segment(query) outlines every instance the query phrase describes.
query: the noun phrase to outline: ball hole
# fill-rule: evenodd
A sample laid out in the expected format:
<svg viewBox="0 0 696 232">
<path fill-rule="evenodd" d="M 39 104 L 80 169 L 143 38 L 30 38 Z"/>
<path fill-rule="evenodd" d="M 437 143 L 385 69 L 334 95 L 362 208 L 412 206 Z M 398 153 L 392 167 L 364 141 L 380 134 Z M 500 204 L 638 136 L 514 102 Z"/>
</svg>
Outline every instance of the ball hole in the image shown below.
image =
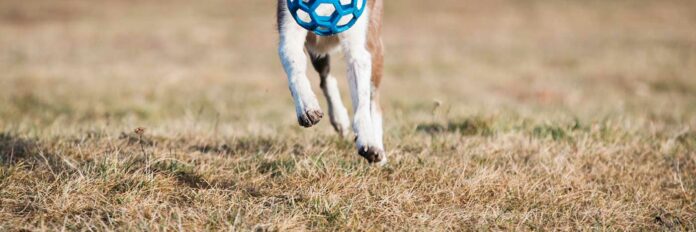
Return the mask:
<svg viewBox="0 0 696 232">
<path fill-rule="evenodd" d="M 351 14 L 347 15 L 345 15 L 341 17 L 337 24 L 339 26 L 344 26 L 348 24 L 353 18 L 354 16 Z"/>
<path fill-rule="evenodd" d="M 325 17 L 331 16 L 336 10 L 333 4 L 327 3 L 321 3 L 315 10 L 316 15 L 320 16 Z"/>
<path fill-rule="evenodd" d="M 297 15 L 299 19 L 300 20 L 305 23 L 311 23 L 312 21 L 311 16 L 306 12 L 300 9 L 297 10 Z"/>
</svg>

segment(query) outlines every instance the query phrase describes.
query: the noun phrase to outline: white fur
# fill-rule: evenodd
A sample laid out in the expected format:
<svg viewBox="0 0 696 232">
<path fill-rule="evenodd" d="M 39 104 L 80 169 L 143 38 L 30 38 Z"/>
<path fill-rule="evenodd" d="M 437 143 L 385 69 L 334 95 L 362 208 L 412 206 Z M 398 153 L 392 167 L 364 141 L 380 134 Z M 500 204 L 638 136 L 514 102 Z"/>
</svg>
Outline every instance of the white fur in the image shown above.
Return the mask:
<svg viewBox="0 0 696 232">
<path fill-rule="evenodd" d="M 343 136 L 347 136 L 349 129 L 350 124 L 349 117 L 348 113 L 342 101 L 339 89 L 337 83 L 336 79 L 330 74 L 325 80 L 325 85 L 323 89 L 325 95 L 329 106 L 329 113 L 331 121 L 334 126 L 339 133 Z"/>
</svg>

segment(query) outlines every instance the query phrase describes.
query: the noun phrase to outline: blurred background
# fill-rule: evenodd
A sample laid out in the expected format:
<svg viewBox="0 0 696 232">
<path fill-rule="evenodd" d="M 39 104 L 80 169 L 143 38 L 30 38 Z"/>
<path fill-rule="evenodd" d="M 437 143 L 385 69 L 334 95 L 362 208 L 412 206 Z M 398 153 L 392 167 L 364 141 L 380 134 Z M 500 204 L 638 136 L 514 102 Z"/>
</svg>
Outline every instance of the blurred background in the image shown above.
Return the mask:
<svg viewBox="0 0 696 232">
<path fill-rule="evenodd" d="M 504 0 L 484 1 L 441 0 L 435 1 L 387 0 L 385 4 L 384 41 L 387 53 L 383 103 L 388 118 L 408 120 L 430 119 L 434 100 L 444 104 L 442 117 L 472 114 L 517 115 L 533 118 L 577 118 L 589 120 L 608 117 L 663 118 L 662 122 L 694 125 L 696 102 L 696 2 L 672 0 L 662 1 L 634 0 L 598 1 Z M 119 122 L 146 122 L 153 125 L 170 125 L 218 118 L 221 125 L 240 126 L 251 124 L 295 124 L 292 102 L 276 52 L 275 1 L 204 0 L 200 1 L 87 1 L 80 0 L 48 1 L 36 0 L 0 1 L 0 125 L 4 127 L 91 123 L 107 119 Z M 342 60 L 334 59 L 333 74 L 339 77 L 345 101 L 349 99 L 345 87 L 345 71 Z M 317 76 L 311 72 L 311 79 L 318 88 Z"/>
</svg>

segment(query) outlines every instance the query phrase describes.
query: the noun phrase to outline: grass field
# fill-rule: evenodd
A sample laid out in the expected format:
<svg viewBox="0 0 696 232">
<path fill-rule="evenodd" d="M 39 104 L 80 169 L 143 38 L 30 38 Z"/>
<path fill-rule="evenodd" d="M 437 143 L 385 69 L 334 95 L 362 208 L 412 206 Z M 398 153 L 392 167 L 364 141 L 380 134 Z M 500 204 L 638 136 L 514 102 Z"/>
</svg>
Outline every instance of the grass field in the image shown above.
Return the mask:
<svg viewBox="0 0 696 232">
<path fill-rule="evenodd" d="M 385 18 L 386 73 L 381 96 L 385 113 L 385 141 L 391 161 L 384 167 L 371 167 L 356 153 L 351 140 L 337 137 L 326 118 L 316 128 L 302 129 L 297 125 L 292 102 L 277 54 L 273 1 L 206 0 L 202 1 L 170 1 L 0 0 L 0 230 L 258 230 L 552 230 L 696 230 L 696 2 L 671 0 L 557 1 L 386 0 Z M 349 104 L 342 61 L 334 60 L 334 74 L 340 77 L 345 102 Z M 318 94 L 319 79 L 311 73 Z"/>
</svg>

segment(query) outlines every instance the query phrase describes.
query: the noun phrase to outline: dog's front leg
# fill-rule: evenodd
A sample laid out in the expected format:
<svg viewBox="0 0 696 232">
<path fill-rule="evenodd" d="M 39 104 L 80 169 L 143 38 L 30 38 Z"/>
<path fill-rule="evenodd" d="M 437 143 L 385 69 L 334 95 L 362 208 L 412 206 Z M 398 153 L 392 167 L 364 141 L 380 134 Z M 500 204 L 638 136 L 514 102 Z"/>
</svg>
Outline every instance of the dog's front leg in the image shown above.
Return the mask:
<svg viewBox="0 0 696 232">
<path fill-rule="evenodd" d="M 323 113 L 306 75 L 307 63 L 307 58 L 304 52 L 304 44 L 306 39 L 307 31 L 295 23 L 289 13 L 286 7 L 282 7 L 285 9 L 278 12 L 278 18 L 280 38 L 279 43 L 279 55 L 285 71 L 287 75 L 289 87 L 294 101 L 298 121 L 301 126 L 310 127 L 318 123 L 323 116 Z"/>
<path fill-rule="evenodd" d="M 358 20 L 354 27 L 339 35 L 341 41 L 341 45 L 345 54 L 348 67 L 348 80 L 351 92 L 351 96 L 354 112 L 354 117 L 353 126 L 357 137 L 356 142 L 359 154 L 365 158 L 371 163 L 378 163 L 382 164 L 386 162 L 386 157 L 380 141 L 377 140 L 375 130 L 372 119 L 372 109 L 371 96 L 372 92 L 371 79 L 371 74 L 372 64 L 371 55 L 367 49 L 367 31 L 368 13 L 364 13 L 363 17 Z"/>
</svg>

